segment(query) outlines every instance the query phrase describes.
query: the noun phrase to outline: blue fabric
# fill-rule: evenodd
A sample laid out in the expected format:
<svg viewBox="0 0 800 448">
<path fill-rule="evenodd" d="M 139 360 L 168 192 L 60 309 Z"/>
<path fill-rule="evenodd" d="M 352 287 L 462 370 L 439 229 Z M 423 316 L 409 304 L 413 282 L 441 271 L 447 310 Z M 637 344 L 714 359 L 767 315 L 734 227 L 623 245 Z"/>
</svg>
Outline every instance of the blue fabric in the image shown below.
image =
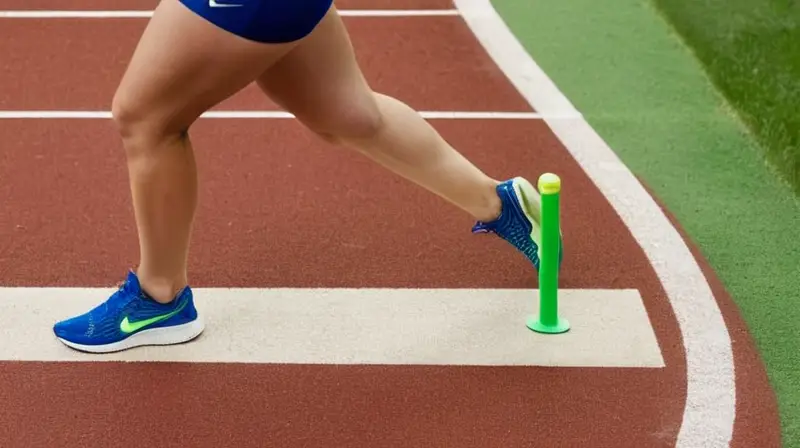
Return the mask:
<svg viewBox="0 0 800 448">
<path fill-rule="evenodd" d="M 286 43 L 298 40 L 309 34 L 325 15 L 332 5 L 333 0 L 179 0 L 194 12 L 222 29 L 249 40 L 265 43 Z"/>
<path fill-rule="evenodd" d="M 118 342 L 148 329 L 186 324 L 197 318 L 197 311 L 194 305 L 192 290 L 187 286 L 169 304 L 162 304 L 152 299 L 142 291 L 137 277 L 133 272 L 129 272 L 127 279 L 107 300 L 85 313 L 54 324 L 54 332 L 57 337 L 76 344 L 91 346 L 101 346 Z M 127 317 L 130 322 L 136 322 L 158 316 L 164 316 L 175 313 L 167 318 L 153 323 L 131 333 L 124 333 L 121 328 L 122 321 Z"/>
<path fill-rule="evenodd" d="M 496 220 L 489 222 L 479 222 L 472 228 L 473 233 L 494 233 L 512 245 L 524 255 L 534 266 L 538 271 L 540 264 L 538 246 L 531 236 L 533 225 L 523 211 L 523 205 L 517 197 L 514 188 L 515 179 L 510 179 L 498 185 L 496 189 L 502 203 L 501 215 Z M 559 253 L 559 266 L 563 260 L 563 241 Z"/>
</svg>

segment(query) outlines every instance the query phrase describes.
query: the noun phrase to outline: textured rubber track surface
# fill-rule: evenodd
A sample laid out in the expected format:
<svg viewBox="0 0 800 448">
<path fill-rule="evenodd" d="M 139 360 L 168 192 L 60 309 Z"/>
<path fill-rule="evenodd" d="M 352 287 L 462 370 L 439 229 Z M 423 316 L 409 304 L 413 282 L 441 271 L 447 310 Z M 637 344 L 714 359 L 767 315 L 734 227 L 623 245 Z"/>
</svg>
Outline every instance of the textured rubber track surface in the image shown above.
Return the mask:
<svg viewBox="0 0 800 448">
<path fill-rule="evenodd" d="M 117 10 L 152 10 L 160 2 L 157 0 L 114 0 L 113 4 L 105 0 L 70 0 L 66 1 L 54 0 L 1 0 L 0 9 L 5 10 L 102 10 L 110 8 Z M 450 0 L 336 0 L 336 4 L 339 9 L 450 9 L 454 6 Z"/>
</svg>

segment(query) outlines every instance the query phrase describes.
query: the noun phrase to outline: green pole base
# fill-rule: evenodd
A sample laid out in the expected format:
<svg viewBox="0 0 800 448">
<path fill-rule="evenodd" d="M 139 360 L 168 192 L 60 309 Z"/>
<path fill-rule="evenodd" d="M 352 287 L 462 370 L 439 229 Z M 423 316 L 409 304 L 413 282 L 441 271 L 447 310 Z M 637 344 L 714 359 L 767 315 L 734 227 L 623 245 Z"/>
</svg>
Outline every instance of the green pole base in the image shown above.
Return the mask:
<svg viewBox="0 0 800 448">
<path fill-rule="evenodd" d="M 538 317 L 533 316 L 527 319 L 527 327 L 535 332 L 549 334 L 558 334 L 567 332 L 570 328 L 570 324 L 566 319 L 559 317 L 555 325 L 546 325 L 541 322 Z"/>
</svg>

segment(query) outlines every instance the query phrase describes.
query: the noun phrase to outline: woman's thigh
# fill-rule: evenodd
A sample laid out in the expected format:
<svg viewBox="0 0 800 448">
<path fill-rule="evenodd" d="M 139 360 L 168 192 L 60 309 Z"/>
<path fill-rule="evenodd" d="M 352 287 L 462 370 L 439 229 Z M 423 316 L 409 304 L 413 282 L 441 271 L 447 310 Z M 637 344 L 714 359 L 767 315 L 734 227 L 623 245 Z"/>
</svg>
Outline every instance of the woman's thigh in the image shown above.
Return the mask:
<svg viewBox="0 0 800 448">
<path fill-rule="evenodd" d="M 214 0 L 162 0 L 142 35 L 116 93 L 113 107 L 115 119 L 128 123 L 146 121 L 166 132 L 183 131 L 201 114 L 250 83 L 299 43 L 324 13 L 298 7 L 296 0 L 242 0 L 242 6 L 232 6 L 234 0 L 225 0 L 229 6 L 221 6 Z"/>
<path fill-rule="evenodd" d="M 334 135 L 367 133 L 374 128 L 379 115 L 374 96 L 357 62 L 349 35 L 336 9 L 332 7 L 315 30 L 279 61 L 265 71 L 257 80 L 258 85 L 270 98 L 283 108 L 292 113 L 309 127 L 322 134 Z"/>
</svg>

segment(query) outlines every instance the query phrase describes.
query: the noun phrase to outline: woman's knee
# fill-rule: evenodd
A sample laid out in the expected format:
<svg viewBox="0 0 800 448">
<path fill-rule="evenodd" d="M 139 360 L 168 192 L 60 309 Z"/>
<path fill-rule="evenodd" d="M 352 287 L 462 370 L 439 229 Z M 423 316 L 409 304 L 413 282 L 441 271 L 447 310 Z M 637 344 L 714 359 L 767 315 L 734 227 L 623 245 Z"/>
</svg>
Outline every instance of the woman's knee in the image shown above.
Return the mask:
<svg viewBox="0 0 800 448">
<path fill-rule="evenodd" d="M 111 110 L 113 121 L 117 131 L 122 139 L 124 148 L 129 157 L 144 155 L 160 146 L 165 140 L 173 138 L 184 138 L 188 130 L 188 125 L 184 125 L 168 118 L 157 104 L 148 104 L 122 89 L 117 91 L 113 98 Z"/>
</svg>

